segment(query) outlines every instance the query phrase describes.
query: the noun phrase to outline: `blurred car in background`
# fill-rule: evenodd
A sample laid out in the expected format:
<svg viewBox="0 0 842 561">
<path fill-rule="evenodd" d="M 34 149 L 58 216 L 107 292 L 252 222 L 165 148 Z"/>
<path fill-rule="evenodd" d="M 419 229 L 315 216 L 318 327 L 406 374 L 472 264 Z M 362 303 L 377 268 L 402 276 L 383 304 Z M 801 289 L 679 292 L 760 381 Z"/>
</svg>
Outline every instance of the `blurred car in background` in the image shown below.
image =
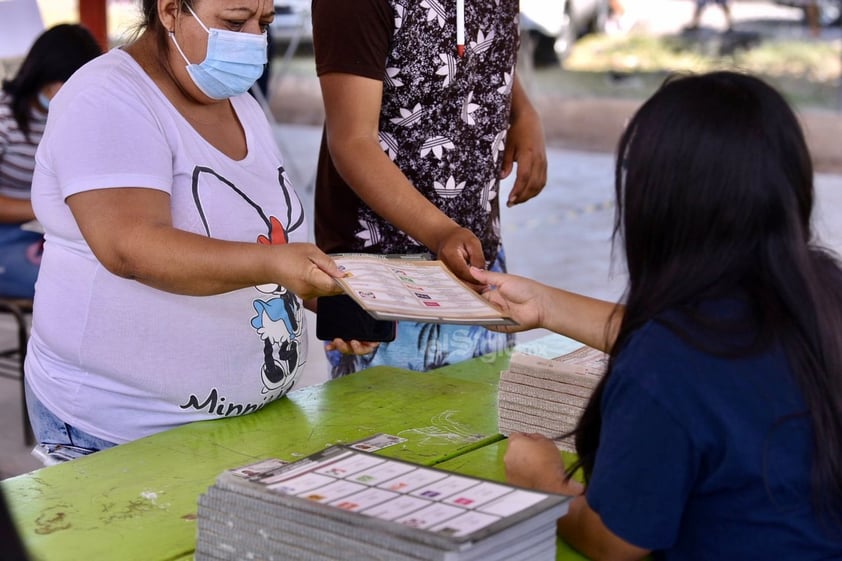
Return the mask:
<svg viewBox="0 0 842 561">
<path fill-rule="evenodd" d="M 533 47 L 533 60 L 537 66 L 556 65 L 565 58 L 578 38 L 587 33 L 603 31 L 609 14 L 609 0 L 521 0 L 521 28 L 531 36 Z M 312 43 L 311 0 L 274 0 L 275 18 L 269 29 L 273 41 L 277 43 L 288 43 L 294 40 L 306 43 Z"/>
<path fill-rule="evenodd" d="M 288 43 L 294 40 L 307 43 L 312 42 L 312 24 L 310 15 L 311 5 L 311 0 L 274 0 L 275 19 L 269 27 L 269 31 L 275 43 Z"/>
<path fill-rule="evenodd" d="M 842 0 L 816 0 L 816 4 L 818 9 L 818 15 L 819 25 L 825 27 L 837 24 L 842 24 Z M 805 5 L 806 0 L 774 0 L 777 4 L 796 7 L 799 7 L 805 10 L 805 21 L 807 17 Z"/>
<path fill-rule="evenodd" d="M 575 41 L 587 33 L 604 31 L 609 14 L 609 0 L 521 0 L 520 5 L 521 28 L 528 33 L 531 39 L 533 51 L 532 55 L 535 66 L 557 65 L 563 62 L 572 49 Z"/>
</svg>

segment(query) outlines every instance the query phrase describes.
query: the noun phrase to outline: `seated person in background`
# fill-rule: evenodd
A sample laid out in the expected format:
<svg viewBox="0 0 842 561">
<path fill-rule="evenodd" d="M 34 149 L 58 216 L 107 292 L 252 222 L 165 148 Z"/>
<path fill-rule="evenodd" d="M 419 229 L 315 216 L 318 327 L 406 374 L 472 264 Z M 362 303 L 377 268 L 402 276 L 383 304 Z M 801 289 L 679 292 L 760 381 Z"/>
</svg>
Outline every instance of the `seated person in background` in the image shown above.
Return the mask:
<svg viewBox="0 0 842 561">
<path fill-rule="evenodd" d="M 796 560 L 842 559 L 842 271 L 835 257 L 815 243 L 810 222 L 814 198 L 812 163 L 799 123 L 783 97 L 757 78 L 726 72 L 668 80 L 636 113 L 619 142 L 616 171 L 617 233 L 625 251 L 629 282 L 622 307 L 574 295 L 524 278 L 474 270 L 475 278 L 492 288 L 484 293 L 521 324 L 519 329 L 548 328 L 610 353 L 608 372 L 595 391 L 574 432 L 579 461 L 566 469 L 554 444 L 543 436 L 512 434 L 504 462 L 511 483 L 577 496 L 558 525 L 560 537 L 593 559 L 633 560 L 653 552 L 653 559 Z M 586 486 L 570 480 L 571 472 L 582 467 Z"/>
<path fill-rule="evenodd" d="M 258 103 L 246 92 L 262 72 L 266 61 L 266 30 L 274 15 L 273 2 L 229 0 L 143 0 L 143 28 L 138 38 L 123 48 L 113 49 L 84 67 L 70 79 L 53 102 L 45 134 L 37 153 L 32 198 L 36 214 L 47 234 L 37 286 L 31 338 L 25 366 L 29 416 L 43 452 L 60 461 L 191 422 L 248 414 L 284 396 L 294 385 L 306 361 L 308 339 L 301 300 L 341 292 L 334 278 L 342 275 L 333 260 L 306 241 L 307 229 L 303 206 L 290 183 L 272 129 Z"/>
<path fill-rule="evenodd" d="M 30 198 L 35 152 L 43 134 L 50 100 L 73 73 L 85 63 L 101 54 L 101 49 L 92 35 L 83 26 L 72 24 L 61 24 L 44 31 L 33 43 L 14 78 L 3 82 L 0 100 L 0 296 L 16 298 L 32 298 L 40 261 L 43 238 L 40 233 L 22 229 L 21 225 L 35 219 Z"/>
<path fill-rule="evenodd" d="M 733 20 L 729 4 L 729 0 L 697 0 L 691 22 L 687 27 L 688 30 L 694 30 L 698 29 L 700 24 L 702 13 L 707 5 L 712 2 L 718 4 L 722 10 L 725 18 L 726 26 L 726 31 L 731 31 L 733 27 Z"/>
</svg>

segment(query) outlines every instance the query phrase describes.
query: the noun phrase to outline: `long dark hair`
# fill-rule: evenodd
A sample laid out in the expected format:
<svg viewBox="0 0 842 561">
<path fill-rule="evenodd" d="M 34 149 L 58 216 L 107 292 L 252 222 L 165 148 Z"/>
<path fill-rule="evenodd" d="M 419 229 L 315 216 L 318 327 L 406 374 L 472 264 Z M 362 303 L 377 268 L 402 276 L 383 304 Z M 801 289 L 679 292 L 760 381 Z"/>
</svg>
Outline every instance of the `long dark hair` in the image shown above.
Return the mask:
<svg viewBox="0 0 842 561">
<path fill-rule="evenodd" d="M 28 52 L 14 78 L 3 82 L 2 89 L 10 95 L 12 112 L 20 130 L 28 136 L 30 130 L 29 123 L 31 106 L 44 86 L 54 82 L 66 82 L 73 73 L 86 63 L 102 53 L 101 48 L 91 33 L 83 26 L 76 24 L 60 24 L 46 30 L 37 38 Z"/>
<path fill-rule="evenodd" d="M 616 358 L 636 330 L 649 321 L 662 319 L 666 311 L 676 311 L 701 324 L 696 305 L 709 298 L 738 294 L 747 297 L 755 339 L 741 350 L 746 355 L 775 342 L 784 349 L 804 398 L 813 431 L 812 491 L 820 510 L 833 513 L 842 502 L 842 272 L 834 257 L 813 243 L 810 221 L 814 198 L 812 162 L 798 120 L 782 96 L 758 78 L 731 72 L 670 78 L 635 114 L 619 142 L 615 179 L 617 207 L 613 240 L 623 242 L 629 273 L 624 312 L 606 374 L 591 399 L 575 431 L 579 466 L 590 478 L 599 444 L 602 394 Z M 729 349 L 728 332 L 714 328 L 707 331 L 722 338 L 720 349 Z"/>
</svg>

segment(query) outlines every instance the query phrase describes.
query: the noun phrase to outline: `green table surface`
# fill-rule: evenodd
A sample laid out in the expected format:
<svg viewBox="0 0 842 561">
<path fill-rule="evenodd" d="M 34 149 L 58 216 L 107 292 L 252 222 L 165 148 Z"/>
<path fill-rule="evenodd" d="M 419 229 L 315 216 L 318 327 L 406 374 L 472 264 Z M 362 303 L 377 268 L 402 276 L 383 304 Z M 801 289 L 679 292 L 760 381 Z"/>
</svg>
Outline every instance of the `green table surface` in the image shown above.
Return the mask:
<svg viewBox="0 0 842 561">
<path fill-rule="evenodd" d="M 379 432 L 402 436 L 408 441 L 382 450 L 384 455 L 430 466 L 501 439 L 496 426 L 496 390 L 484 383 L 381 367 L 312 387 L 303 388 L 251 415 L 220 420 L 196 423 L 141 439 L 103 452 L 0 482 L 24 541 L 36 559 L 47 561 L 108 559 L 158 561 L 178 559 L 193 552 L 196 539 L 195 518 L 198 498 L 223 470 L 270 457 L 292 460 L 315 452 L 331 444 L 352 442 Z"/>
<path fill-rule="evenodd" d="M 435 465 L 493 479 L 502 479 L 501 435 L 497 432 L 497 383 L 500 371 L 508 366 L 509 354 L 502 353 L 423 373 L 379 366 L 326 383 L 297 390 L 257 412 L 245 416 L 195 423 L 141 439 L 83 458 L 1 481 L 0 485 L 24 541 L 36 561 L 86 560 L 157 561 L 185 561 L 192 558 L 195 546 L 197 499 L 222 471 L 271 457 L 292 461 L 338 443 L 350 443 L 380 432 L 405 437 L 407 441 L 381 450 L 380 454 L 424 465 Z M 569 342 L 559 339 L 562 346 L 541 344 L 545 356 L 557 356 Z"/>
</svg>

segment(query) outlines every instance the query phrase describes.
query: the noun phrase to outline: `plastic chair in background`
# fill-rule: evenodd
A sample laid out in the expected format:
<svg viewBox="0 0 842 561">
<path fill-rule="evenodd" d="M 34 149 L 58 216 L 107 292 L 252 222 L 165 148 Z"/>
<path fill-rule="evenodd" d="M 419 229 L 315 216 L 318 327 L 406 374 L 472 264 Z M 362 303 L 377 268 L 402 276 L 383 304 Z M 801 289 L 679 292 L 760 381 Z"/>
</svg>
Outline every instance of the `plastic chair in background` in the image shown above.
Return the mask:
<svg viewBox="0 0 842 561">
<path fill-rule="evenodd" d="M 24 363 L 29 335 L 29 325 L 28 318 L 32 313 L 32 300 L 7 298 L 0 297 L 0 314 L 10 314 L 14 318 L 17 329 L 17 345 L 10 348 L 0 350 L 0 358 L 16 360 L 19 369 L 17 377 L 0 370 L 0 376 L 19 378 L 21 396 L 20 401 L 22 412 L 22 422 L 24 437 L 24 443 L 28 446 L 34 444 L 34 437 L 28 418 L 24 386 Z"/>
</svg>

